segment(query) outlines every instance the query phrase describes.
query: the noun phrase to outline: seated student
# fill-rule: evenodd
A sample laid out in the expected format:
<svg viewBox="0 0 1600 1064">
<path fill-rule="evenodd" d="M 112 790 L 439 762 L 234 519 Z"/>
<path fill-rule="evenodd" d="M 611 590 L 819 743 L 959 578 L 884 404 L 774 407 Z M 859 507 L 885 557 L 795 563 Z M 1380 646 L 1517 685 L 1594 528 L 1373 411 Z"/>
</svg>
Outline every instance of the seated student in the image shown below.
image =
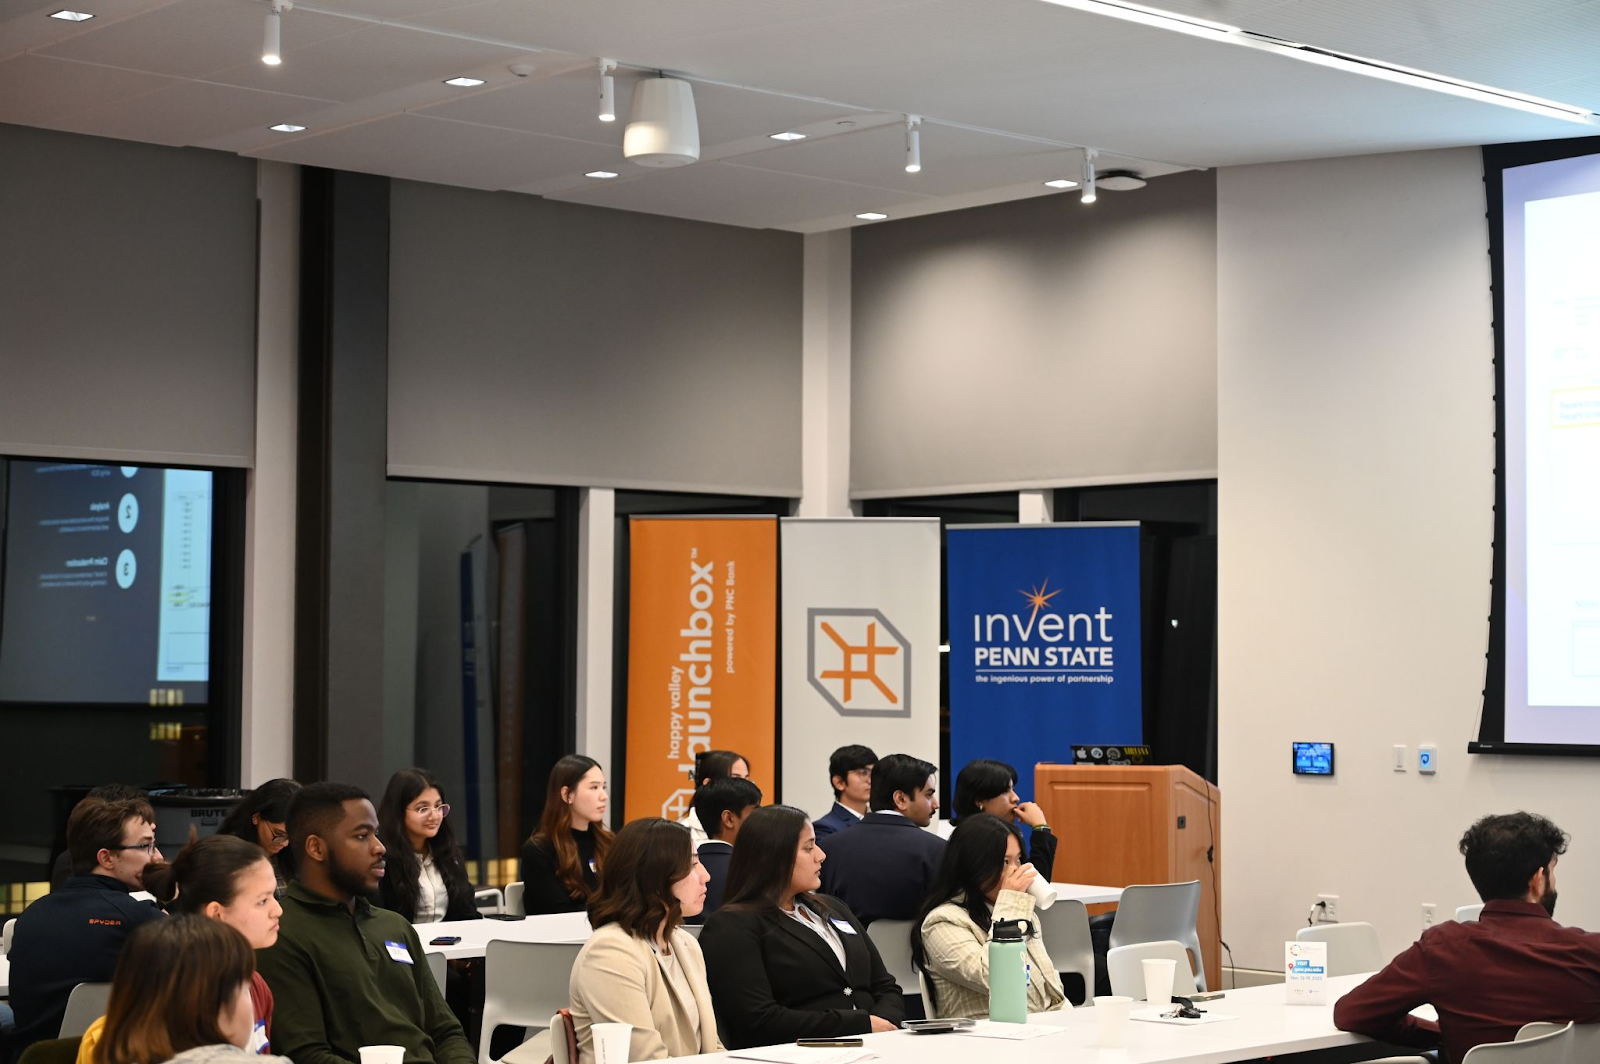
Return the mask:
<svg viewBox="0 0 1600 1064">
<path fill-rule="evenodd" d="M 447 818 L 450 809 L 435 778 L 421 768 L 407 768 L 393 773 L 378 809 L 380 837 L 385 846 L 387 863 L 377 902 L 414 923 L 482 918 L 475 905 L 473 889 Z"/>
<path fill-rule="evenodd" d="M 830 758 L 829 776 L 834 795 L 834 802 L 830 812 L 814 821 L 815 837 L 820 840 L 835 832 L 857 825 L 869 811 L 872 771 L 877 758 L 871 748 L 861 745 L 846 745 L 835 750 Z"/>
<path fill-rule="evenodd" d="M 538 827 L 521 848 L 520 876 L 525 885 L 525 905 L 528 915 L 583 911 L 598 884 L 598 871 L 613 835 L 603 824 L 608 802 L 605 774 L 596 761 L 581 754 L 561 757 L 550 773 L 545 802 Z"/>
<path fill-rule="evenodd" d="M 945 842 L 925 829 L 938 807 L 935 792 L 935 765 L 908 755 L 894 753 L 879 760 L 872 771 L 871 811 L 858 826 L 827 840 L 828 860 L 822 871 L 822 890 L 848 904 L 866 925 L 878 919 L 913 919 L 935 878 Z"/>
<path fill-rule="evenodd" d="M 107 801 L 148 800 L 148 792 L 143 789 L 124 784 L 113 783 L 100 785 L 90 789 L 84 797 L 101 799 Z M 58 855 L 53 864 L 50 879 L 50 891 L 60 890 L 73 873 L 70 847 Z"/>
<path fill-rule="evenodd" d="M 301 1064 L 338 1064 L 358 1061 L 360 1046 L 401 1045 L 407 1064 L 474 1064 L 477 1055 L 445 1002 L 428 967 L 417 931 L 404 917 L 367 902 L 385 872 L 384 847 L 377 834 L 377 815 L 364 791 L 334 782 L 302 787 L 290 805 L 288 828 L 295 854 L 296 877 L 284 897 L 278 942 L 259 954 L 260 970 L 276 996 L 273 1032 L 274 1049 Z"/>
<path fill-rule="evenodd" d="M 750 774 L 748 761 L 741 755 L 729 750 L 707 750 L 696 753 L 691 776 L 696 792 L 707 784 L 717 779 L 732 778 L 748 779 Z M 708 835 L 691 801 L 690 809 L 681 820 L 689 828 L 695 847 L 707 841 Z"/>
<path fill-rule="evenodd" d="M 153 863 L 145 868 L 142 880 L 148 889 L 172 915 L 194 915 L 222 921 L 241 934 L 251 949 L 267 949 L 276 941 L 282 908 L 276 899 L 276 883 L 272 862 L 259 846 L 234 837 L 220 834 L 198 840 L 183 849 L 171 863 Z M 270 989 L 259 973 L 252 971 L 248 984 L 254 1019 L 251 1038 L 246 1048 L 257 1054 L 270 1054 L 270 1031 L 274 999 Z M 104 1016 L 90 1025 L 80 1043 L 76 1064 L 93 1064 L 105 1021 Z"/>
<path fill-rule="evenodd" d="M 1057 841 L 1039 806 L 1032 802 L 1021 802 L 1015 790 L 1017 775 L 1015 768 L 998 760 L 980 759 L 968 763 L 957 775 L 952 798 L 951 822 L 957 824 L 964 818 L 977 813 L 993 815 L 1005 821 L 1024 824 L 1031 829 L 1031 841 L 1024 851 L 1024 863 L 1030 863 L 1047 882 L 1052 878 Z"/>
<path fill-rule="evenodd" d="M 706 828 L 708 839 L 697 847 L 697 857 L 709 876 L 704 907 L 699 915 L 686 919 L 687 924 L 703 923 L 722 903 L 728 867 L 740 826 L 752 811 L 760 805 L 762 795 L 760 789 L 747 778 L 729 777 L 709 782 L 694 795 L 694 810 L 699 820 Z"/>
<path fill-rule="evenodd" d="M 895 1030 L 904 1018 L 906 1008 L 900 991 L 861 923 L 841 901 L 816 893 L 825 857 L 805 811 L 782 805 L 757 808 L 741 826 L 731 862 L 724 905 L 706 921 L 700 940 L 722 1040 L 731 1049 L 791 1042 L 798 1038 L 852 1035 Z"/>
<path fill-rule="evenodd" d="M 1558 924 L 1552 919 L 1557 897 L 1554 872 L 1559 856 L 1566 852 L 1569 837 L 1545 817 L 1520 812 L 1481 818 L 1467 830 L 1459 844 L 1469 877 L 1485 904 L 1477 921 L 1446 921 L 1426 930 L 1412 946 L 1334 1004 L 1334 1025 L 1393 1044 L 1426 1048 L 1441 1044 L 1446 1060 L 1459 1064 L 1475 1045 L 1513 1040 L 1522 1024 L 1537 1021 L 1600 1023 L 1600 935 Z M 1429 1003 L 1437 1010 L 1437 1023 L 1410 1015 L 1412 1009 Z"/>
<path fill-rule="evenodd" d="M 145 799 L 110 801 L 85 797 L 74 809 L 67 824 L 67 842 L 74 874 L 60 890 L 53 891 L 29 905 L 17 919 L 9 955 L 11 1004 L 17 1021 L 11 1044 L 18 1055 L 28 1044 L 57 1036 L 71 991 L 79 982 L 109 982 L 127 935 L 144 923 L 165 918 L 153 903 L 132 898 L 130 893 L 144 889 L 140 877 L 146 865 L 162 856 L 154 841 L 153 810 Z"/>
<path fill-rule="evenodd" d="M 592 1024 L 618 1022 L 633 1025 L 628 1061 L 655 1060 L 721 1051 L 703 956 L 694 937 L 678 927 L 683 917 L 699 914 L 705 898 L 706 873 L 695 857 L 685 826 L 659 818 L 642 818 L 629 823 L 616 834 L 588 913 L 593 932 L 574 962 L 568 987 L 581 1064 L 595 1064 Z"/>
<path fill-rule="evenodd" d="M 112 980 L 103 1036 L 95 1053 L 96 1064 L 227 1064 L 290 1064 L 286 1057 L 257 1056 L 250 1046 L 257 1024 L 252 994 L 255 957 L 245 937 L 222 921 L 195 915 L 181 915 L 142 926 L 129 938 Z"/>
<path fill-rule="evenodd" d="M 1021 834 L 1015 825 L 988 814 L 963 816 L 946 846 L 935 883 L 911 931 L 912 963 L 926 974 L 939 1015 L 981 1017 L 988 1015 L 989 987 L 988 942 L 995 921 L 1027 919 L 1035 932 L 1026 944 L 1026 956 L 1032 972 L 1027 988 L 1027 1011 L 1040 1012 L 1061 1008 L 1068 998 L 1045 949 L 1031 895 L 1025 892 L 1037 873 L 1021 859 Z M 1085 998 L 1080 982 L 1079 999 Z"/>
<path fill-rule="evenodd" d="M 302 785 L 293 779 L 279 778 L 268 781 L 251 791 L 248 796 L 233 809 L 218 829 L 218 834 L 227 834 L 258 845 L 273 861 L 280 894 L 287 886 L 287 881 L 293 877 L 292 852 L 288 847 L 289 839 L 286 826 L 288 805 Z"/>
</svg>

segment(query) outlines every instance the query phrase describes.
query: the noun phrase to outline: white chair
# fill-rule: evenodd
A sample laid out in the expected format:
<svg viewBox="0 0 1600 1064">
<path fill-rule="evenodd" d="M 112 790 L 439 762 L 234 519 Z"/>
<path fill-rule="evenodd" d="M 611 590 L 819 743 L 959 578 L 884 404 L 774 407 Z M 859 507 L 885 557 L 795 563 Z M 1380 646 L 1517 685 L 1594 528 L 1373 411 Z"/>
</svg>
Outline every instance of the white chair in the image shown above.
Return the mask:
<svg viewBox="0 0 1600 1064">
<path fill-rule="evenodd" d="M 508 884 L 504 890 L 504 913 L 512 915 L 526 916 L 524 896 L 525 886 L 523 882 L 519 881 Z"/>
<path fill-rule="evenodd" d="M 504 912 L 504 896 L 499 888 L 486 888 L 475 891 L 474 904 L 478 912 L 482 914 L 499 914 Z"/>
<path fill-rule="evenodd" d="M 1145 999 L 1144 980 L 1142 962 L 1146 959 L 1172 959 L 1178 962 L 1174 973 L 1173 994 L 1188 997 L 1196 991 L 1195 979 L 1188 966 L 1188 958 L 1183 944 L 1173 939 L 1110 948 L 1107 957 L 1107 966 L 1113 994 L 1127 996 L 1137 999 Z"/>
<path fill-rule="evenodd" d="M 578 943 L 530 943 L 491 939 L 485 953 L 485 994 L 478 1060 L 484 1064 L 493 1064 L 489 1046 L 496 1027 L 505 1025 L 544 1030 L 552 1015 L 568 1005 L 570 973 L 582 945 Z"/>
<path fill-rule="evenodd" d="M 0 953 L 9 954 L 13 938 L 14 930 L 17 920 L 16 918 L 12 918 L 5 921 L 3 928 L 3 933 L 0 933 Z"/>
<path fill-rule="evenodd" d="M 1181 883 L 1127 886 L 1121 895 L 1110 934 L 1109 944 L 1112 948 L 1139 943 L 1172 940 L 1180 942 L 1192 955 L 1192 966 L 1199 990 L 1206 990 L 1205 965 L 1197 931 L 1201 886 L 1199 879 Z"/>
<path fill-rule="evenodd" d="M 919 969 L 915 973 L 919 993 L 924 1004 L 925 1019 L 940 1019 L 940 1014 L 937 1008 L 935 1000 L 930 991 L 925 973 Z"/>
<path fill-rule="evenodd" d="M 1600 1023 L 1573 1024 L 1572 1045 L 1570 1059 L 1576 1064 L 1586 1064 L 1591 1061 L 1600 1060 Z M 1547 1034 L 1560 1032 L 1565 1025 L 1551 1022 L 1535 1022 L 1524 1025 L 1516 1035 L 1515 1040 L 1520 1041 Z"/>
<path fill-rule="evenodd" d="M 69 997 L 58 1037 L 63 1038 L 80 1037 L 96 1019 L 105 1014 L 111 987 L 111 983 L 80 983 L 73 988 Z"/>
<path fill-rule="evenodd" d="M 1477 921 L 1484 907 L 1483 903 L 1469 905 L 1461 906 L 1456 909 L 1454 918 L 1458 922 Z"/>
<path fill-rule="evenodd" d="M 1568 1022 L 1552 1031 L 1523 1038 L 1520 1031 L 1516 1039 L 1510 1042 L 1481 1044 L 1472 1048 L 1463 1059 L 1462 1064 L 1567 1064 L 1573 1055 L 1574 1023 Z"/>
<path fill-rule="evenodd" d="M 682 924 L 681 928 L 698 940 L 704 925 L 702 924 Z"/>
<path fill-rule="evenodd" d="M 428 965 L 442 995 L 445 991 L 447 976 L 447 960 L 444 954 L 436 952 L 429 952 L 425 954 Z"/>
<path fill-rule="evenodd" d="M 558 1012 L 551 1017 L 550 1034 L 550 1056 L 552 1064 L 578 1064 L 577 1060 L 569 1059 L 569 1033 L 574 1026 L 570 1013 Z"/>
<path fill-rule="evenodd" d="M 1066 975 L 1075 973 L 1083 979 L 1084 999 L 1074 1004 L 1084 1004 L 1093 997 L 1095 976 L 1093 943 L 1085 904 L 1075 899 L 1058 900 L 1049 910 L 1035 909 L 1035 915 L 1044 944 L 1053 966 L 1066 984 Z"/>
<path fill-rule="evenodd" d="M 1376 930 L 1369 922 L 1351 922 L 1308 926 L 1296 931 L 1296 941 L 1318 941 L 1327 943 L 1327 973 L 1329 977 L 1380 971 L 1385 962 Z"/>
<path fill-rule="evenodd" d="M 911 988 L 916 985 L 917 973 L 911 961 L 910 935 L 913 922 L 909 920 L 877 920 L 867 928 L 868 937 L 877 949 L 885 968 L 905 994 L 909 994 Z"/>
</svg>

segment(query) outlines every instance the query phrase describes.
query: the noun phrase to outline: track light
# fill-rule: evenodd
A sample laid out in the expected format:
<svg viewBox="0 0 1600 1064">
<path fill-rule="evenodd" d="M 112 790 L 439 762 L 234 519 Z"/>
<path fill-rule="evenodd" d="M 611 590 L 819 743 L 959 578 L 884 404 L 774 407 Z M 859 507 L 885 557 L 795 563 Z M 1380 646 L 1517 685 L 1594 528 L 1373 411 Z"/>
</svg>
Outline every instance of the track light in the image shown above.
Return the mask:
<svg viewBox="0 0 1600 1064">
<path fill-rule="evenodd" d="M 1097 200 L 1096 189 L 1096 173 L 1095 164 L 1096 152 L 1086 149 L 1085 154 L 1083 182 L 1083 189 L 1080 201 L 1084 204 L 1093 204 Z"/>
<path fill-rule="evenodd" d="M 906 160 L 904 169 L 908 173 L 917 173 L 922 169 L 920 154 L 920 128 L 921 117 L 914 115 L 906 115 Z"/>
<path fill-rule="evenodd" d="M 599 89 L 600 102 L 598 118 L 603 122 L 614 122 L 616 118 L 614 79 L 610 72 L 615 69 L 615 62 L 602 57 L 599 61 L 600 84 Z"/>
<path fill-rule="evenodd" d="M 293 8 L 292 0 L 272 0 L 271 8 L 266 17 L 262 58 L 263 63 L 270 66 L 281 65 L 281 14 Z"/>
</svg>

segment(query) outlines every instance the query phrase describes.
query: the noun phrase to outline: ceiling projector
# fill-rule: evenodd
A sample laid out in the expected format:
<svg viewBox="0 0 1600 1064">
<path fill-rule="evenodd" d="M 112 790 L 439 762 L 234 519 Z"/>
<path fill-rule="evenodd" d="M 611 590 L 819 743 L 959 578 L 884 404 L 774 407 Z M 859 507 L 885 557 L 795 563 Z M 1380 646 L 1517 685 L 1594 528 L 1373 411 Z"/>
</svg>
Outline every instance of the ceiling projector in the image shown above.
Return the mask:
<svg viewBox="0 0 1600 1064">
<path fill-rule="evenodd" d="M 631 116 L 625 130 L 623 147 L 625 157 L 641 166 L 663 168 L 686 165 L 699 160 L 700 142 L 696 111 L 690 84 L 682 79 L 659 77 L 640 81 L 635 88 Z"/>
</svg>

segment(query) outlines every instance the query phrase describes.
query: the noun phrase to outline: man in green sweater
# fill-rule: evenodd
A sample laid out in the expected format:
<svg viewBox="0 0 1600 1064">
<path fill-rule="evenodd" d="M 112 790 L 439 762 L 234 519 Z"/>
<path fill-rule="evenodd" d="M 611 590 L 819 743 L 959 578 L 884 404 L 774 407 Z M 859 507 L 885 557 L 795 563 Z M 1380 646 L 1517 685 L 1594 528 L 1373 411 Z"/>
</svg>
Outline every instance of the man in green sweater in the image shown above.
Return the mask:
<svg viewBox="0 0 1600 1064">
<path fill-rule="evenodd" d="M 373 906 L 366 900 L 384 873 L 384 847 L 378 836 L 376 812 L 368 796 L 358 788 L 331 782 L 302 787 L 290 805 L 287 825 L 298 871 L 285 896 L 278 941 L 258 954 L 258 968 L 275 997 L 272 1031 L 274 1051 L 300 1064 L 345 1064 L 359 1061 L 360 1046 L 402 1045 L 406 1064 L 476 1064 L 476 1054 L 442 996 L 428 968 L 418 933 L 401 915 Z"/>
</svg>

